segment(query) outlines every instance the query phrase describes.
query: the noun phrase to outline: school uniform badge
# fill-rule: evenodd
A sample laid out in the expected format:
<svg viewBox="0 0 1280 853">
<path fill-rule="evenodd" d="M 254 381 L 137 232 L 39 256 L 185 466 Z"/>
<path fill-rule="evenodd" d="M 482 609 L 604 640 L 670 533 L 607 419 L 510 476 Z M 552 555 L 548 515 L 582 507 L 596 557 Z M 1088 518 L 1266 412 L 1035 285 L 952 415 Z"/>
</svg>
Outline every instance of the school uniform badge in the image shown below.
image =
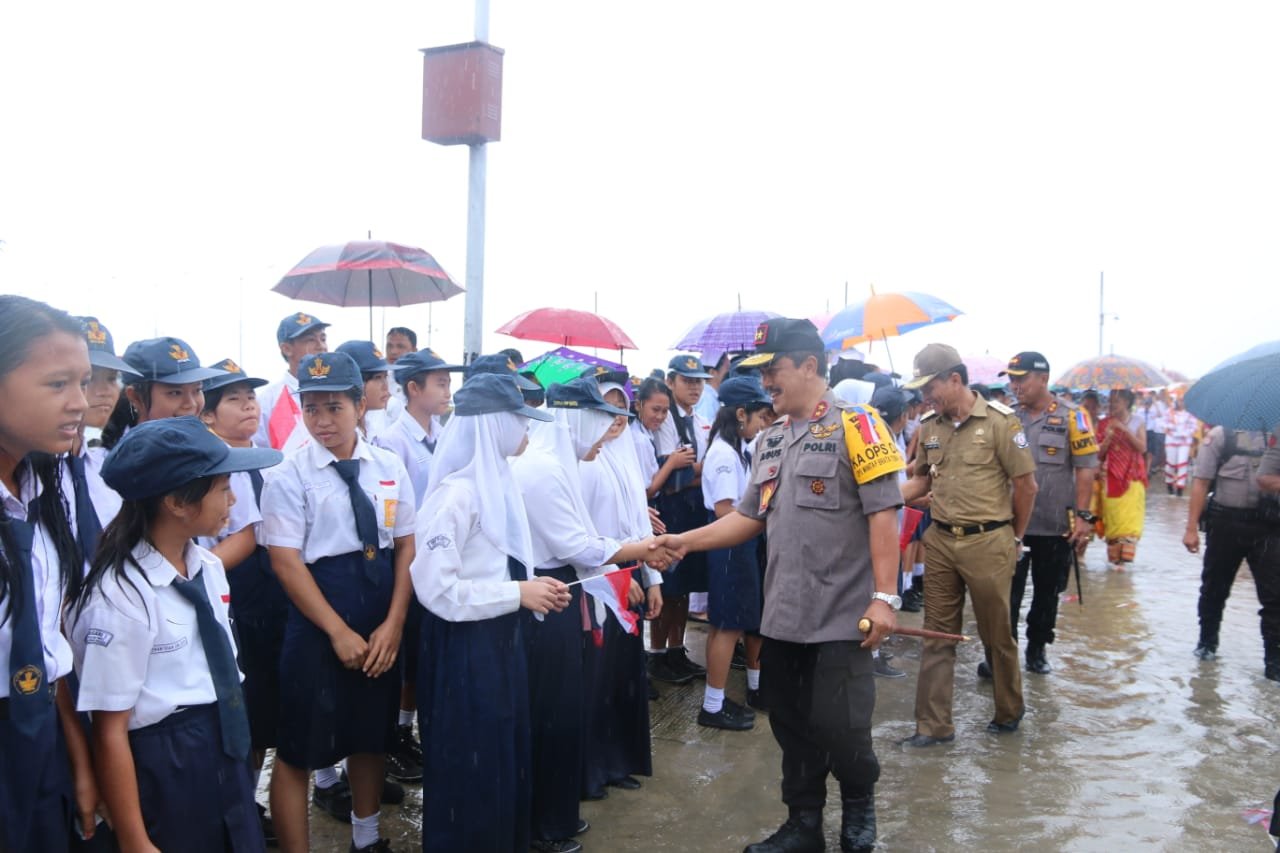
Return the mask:
<svg viewBox="0 0 1280 853">
<path fill-rule="evenodd" d="M 26 665 L 16 671 L 12 678 L 12 687 L 20 694 L 26 696 L 35 694 L 40 688 L 43 683 L 43 672 L 40 667 L 33 665 Z"/>
<path fill-rule="evenodd" d="M 451 539 L 445 535 L 441 534 L 433 537 L 426 542 L 426 548 L 431 551 L 450 548 L 453 544 Z"/>
<path fill-rule="evenodd" d="M 373 545 L 366 545 L 363 556 L 366 561 L 372 561 L 375 559 L 377 551 Z"/>
</svg>

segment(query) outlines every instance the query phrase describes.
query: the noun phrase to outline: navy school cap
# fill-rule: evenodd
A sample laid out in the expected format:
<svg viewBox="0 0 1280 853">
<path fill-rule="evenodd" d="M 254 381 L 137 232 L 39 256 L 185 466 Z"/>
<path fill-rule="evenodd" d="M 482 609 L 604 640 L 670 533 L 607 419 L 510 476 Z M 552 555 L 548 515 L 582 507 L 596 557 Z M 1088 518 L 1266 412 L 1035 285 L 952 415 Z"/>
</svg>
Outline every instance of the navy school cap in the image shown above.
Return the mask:
<svg viewBox="0 0 1280 853">
<path fill-rule="evenodd" d="M 454 416 L 474 416 L 502 412 L 509 412 L 525 417 L 547 422 L 554 420 L 552 415 L 526 405 L 520 390 L 501 373 L 481 372 L 472 375 L 465 380 L 462 386 L 453 396 Z"/>
<path fill-rule="evenodd" d="M 771 363 L 776 356 L 790 352 L 806 352 L 821 353 L 825 351 L 825 346 L 814 324 L 806 319 L 779 318 L 764 321 L 757 328 L 754 339 L 755 353 L 744 359 L 739 365 L 747 367 L 759 367 Z"/>
<path fill-rule="evenodd" d="M 281 319 L 277 329 L 277 343 L 283 343 L 293 339 L 313 330 L 326 328 L 330 325 L 321 321 L 312 315 L 302 312 L 298 312 Z"/>
<path fill-rule="evenodd" d="M 582 376 L 565 383 L 554 383 L 546 390 L 546 404 L 548 408 L 563 408 L 594 409 L 613 416 L 629 416 L 630 412 L 612 405 L 605 401 L 600 390 L 600 386 L 593 376 Z"/>
<path fill-rule="evenodd" d="M 723 382 L 718 390 L 719 402 L 722 407 L 746 407 L 756 405 L 763 405 L 772 406 L 772 397 L 764 390 L 761 379 L 757 375 L 741 376 L 730 376 Z"/>
<path fill-rule="evenodd" d="M 140 375 L 135 369 L 115 354 L 113 337 L 107 328 L 92 316 L 79 317 L 88 348 L 89 359 L 92 366 L 107 369 L 111 369 L 133 375 Z"/>
<path fill-rule="evenodd" d="M 872 395 L 870 404 L 879 411 L 886 423 L 891 423 L 903 415 L 911 400 L 912 392 L 888 385 L 878 387 Z"/>
<path fill-rule="evenodd" d="M 223 375 L 204 380 L 203 391 L 207 392 L 235 384 L 246 383 L 252 388 L 257 388 L 269 384 L 267 380 L 259 378 L 249 377 L 233 359 L 228 358 L 212 366 L 224 372 Z"/>
<path fill-rule="evenodd" d="M 696 378 L 707 379 L 711 377 L 698 357 L 689 355 L 677 355 L 668 363 L 669 371 L 688 378 Z"/>
<path fill-rule="evenodd" d="M 185 341 L 171 336 L 133 342 L 126 348 L 123 358 L 143 380 L 171 384 L 184 384 L 203 381 L 222 375 L 222 370 L 202 367 L 196 354 Z"/>
<path fill-rule="evenodd" d="M 364 380 L 359 367 L 351 356 L 342 352 L 327 352 L 306 357 L 299 367 L 298 372 L 299 392 L 339 392 L 354 389 L 364 390 Z"/>
<path fill-rule="evenodd" d="M 466 369 L 464 365 L 448 363 L 432 349 L 426 348 L 401 356 L 392 367 L 397 382 L 403 385 L 420 374 L 436 371 L 462 371 Z"/>
<path fill-rule="evenodd" d="M 998 376 L 1011 376 L 1020 377 L 1032 372 L 1038 372 L 1049 373 L 1050 369 L 1048 361 L 1042 354 L 1032 351 L 1025 351 L 1019 353 L 1009 360 L 1006 370 L 999 372 Z"/>
<path fill-rule="evenodd" d="M 385 359 L 382 353 L 372 342 L 357 340 L 345 342 L 337 347 L 336 351 L 348 354 L 356 363 L 362 374 L 368 374 L 391 371 L 391 366 Z"/>
<path fill-rule="evenodd" d="M 534 391 L 542 388 L 539 384 L 519 374 L 516 363 L 506 354 L 479 355 L 467 368 L 465 375 L 468 380 L 473 376 L 485 374 L 491 374 L 503 376 L 510 376 L 514 381 L 518 389 Z"/>
<path fill-rule="evenodd" d="M 280 464 L 284 455 L 278 451 L 264 448 L 231 448 L 196 417 L 185 416 L 145 422 L 130 429 L 106 458 L 101 473 L 105 482 L 126 500 L 140 500 L 167 494 L 203 477 L 260 469 Z"/>
</svg>

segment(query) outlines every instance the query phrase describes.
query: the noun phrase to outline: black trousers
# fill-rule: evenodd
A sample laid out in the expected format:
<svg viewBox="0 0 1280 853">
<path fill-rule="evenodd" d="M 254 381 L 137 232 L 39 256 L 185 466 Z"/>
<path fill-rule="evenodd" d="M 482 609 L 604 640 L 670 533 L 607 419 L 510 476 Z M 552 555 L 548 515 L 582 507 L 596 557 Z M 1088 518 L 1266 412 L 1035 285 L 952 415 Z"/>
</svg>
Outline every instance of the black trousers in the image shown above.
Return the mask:
<svg viewBox="0 0 1280 853">
<path fill-rule="evenodd" d="M 1280 530 L 1257 521 L 1250 512 L 1220 508 L 1210 511 L 1206 526 L 1206 540 L 1198 609 L 1200 625 L 1200 643 L 1216 651 L 1224 607 L 1241 563 L 1247 561 L 1253 576 L 1260 604 L 1261 632 L 1268 661 L 1280 659 L 1280 536 Z"/>
<path fill-rule="evenodd" d="M 876 697 L 871 655 L 854 641 L 811 644 L 790 643 L 767 637 L 763 638 L 761 689 L 768 704 L 771 729 L 782 751 L 782 798 L 791 811 L 823 809 L 826 798 L 826 780 L 829 773 L 837 778 L 843 799 L 871 795 L 881 770 L 872 747 L 871 719 Z"/>
<path fill-rule="evenodd" d="M 1066 587 L 1072 563 L 1072 546 L 1068 540 L 1060 536 L 1029 536 L 1024 537 L 1024 544 L 1029 550 L 1021 555 L 1016 565 L 1010 596 L 1011 625 L 1013 636 L 1017 640 L 1020 609 L 1024 597 L 1027 578 L 1031 576 L 1033 587 L 1032 601 L 1027 616 L 1026 636 L 1029 644 L 1050 644 L 1054 642 L 1059 596 Z"/>
</svg>

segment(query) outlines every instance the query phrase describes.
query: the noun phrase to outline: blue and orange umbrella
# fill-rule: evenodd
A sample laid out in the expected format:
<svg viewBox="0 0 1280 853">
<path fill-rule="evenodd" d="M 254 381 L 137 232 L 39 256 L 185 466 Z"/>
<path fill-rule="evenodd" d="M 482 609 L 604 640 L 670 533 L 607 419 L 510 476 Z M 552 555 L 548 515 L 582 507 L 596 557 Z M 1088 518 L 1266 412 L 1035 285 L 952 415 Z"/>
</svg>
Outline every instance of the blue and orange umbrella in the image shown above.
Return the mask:
<svg viewBox="0 0 1280 853">
<path fill-rule="evenodd" d="M 823 340 L 828 349 L 845 350 L 859 343 L 901 335 L 916 329 L 933 324 L 952 321 L 964 312 L 934 296 L 917 292 L 910 292 L 877 294 L 873 293 L 867 300 L 847 306 L 835 314 L 826 325 L 822 333 Z"/>
<path fill-rule="evenodd" d="M 1156 388 L 1171 385 L 1171 381 L 1163 372 L 1141 360 L 1115 355 L 1108 355 L 1085 360 L 1075 365 L 1060 376 L 1056 383 L 1072 390 L 1129 388 Z"/>
</svg>

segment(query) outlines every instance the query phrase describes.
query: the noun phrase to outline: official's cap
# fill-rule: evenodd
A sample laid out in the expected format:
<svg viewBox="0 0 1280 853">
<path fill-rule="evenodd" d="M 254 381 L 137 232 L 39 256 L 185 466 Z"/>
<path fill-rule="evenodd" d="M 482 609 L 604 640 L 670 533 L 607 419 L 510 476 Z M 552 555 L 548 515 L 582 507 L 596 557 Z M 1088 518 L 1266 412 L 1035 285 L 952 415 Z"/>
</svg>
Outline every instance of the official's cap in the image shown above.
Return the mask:
<svg viewBox="0 0 1280 853">
<path fill-rule="evenodd" d="M 392 367 L 396 381 L 403 385 L 412 379 L 424 373 L 436 371 L 462 371 L 466 369 L 462 364 L 449 364 L 431 348 L 425 348 L 420 350 L 401 356 Z"/>
<path fill-rule="evenodd" d="M 170 384 L 184 384 L 202 381 L 222 375 L 222 370 L 202 367 L 198 358 L 189 345 L 180 339 L 171 337 L 162 337 L 130 343 L 122 357 L 133 368 L 133 372 L 145 380 Z"/>
<path fill-rule="evenodd" d="M 257 388 L 269 384 L 267 380 L 247 376 L 241 367 L 233 359 L 228 358 L 212 366 L 225 374 L 204 380 L 203 385 L 203 391 L 208 392 L 220 388 L 239 383 L 246 383 L 252 388 Z"/>
<path fill-rule="evenodd" d="M 512 382 L 501 373 L 481 372 L 470 376 L 453 396 L 454 414 L 458 416 L 473 416 L 501 412 L 511 412 L 525 417 L 547 422 L 554 420 L 553 415 L 526 405 L 521 393 Z"/>
<path fill-rule="evenodd" d="M 467 367 L 465 375 L 467 379 L 480 374 L 494 374 L 502 376 L 511 376 L 519 390 L 538 390 L 541 386 L 526 377 L 519 375 L 517 364 L 508 356 L 504 354 L 480 355 Z"/>
<path fill-rule="evenodd" d="M 327 352 L 308 356 L 299 364 L 298 377 L 299 393 L 314 392 L 340 392 L 355 388 L 363 391 L 364 380 L 358 365 L 350 355 L 340 352 Z"/>
<path fill-rule="evenodd" d="M 944 344 L 934 343 L 926 346 L 915 356 L 913 367 L 913 378 L 903 385 L 908 389 L 921 388 L 941 373 L 952 370 L 964 363 L 956 348 Z"/>
<path fill-rule="evenodd" d="M 711 378 L 711 374 L 707 372 L 699 358 L 691 355 L 676 355 L 669 363 L 669 371 L 688 378 L 699 378 L 706 379 Z"/>
<path fill-rule="evenodd" d="M 582 376 L 565 383 L 555 383 L 548 387 L 546 393 L 546 404 L 548 408 L 562 408 L 595 409 L 614 416 L 629 416 L 629 411 L 613 406 L 604 400 L 599 384 L 592 376 Z"/>
<path fill-rule="evenodd" d="M 184 416 L 144 422 L 130 429 L 106 458 L 101 473 L 105 483 L 127 500 L 140 500 L 167 494 L 195 480 L 205 477 L 261 469 L 279 464 L 284 459 L 281 452 L 265 448 L 231 448 L 196 417 Z"/>
<path fill-rule="evenodd" d="M 720 406 L 736 408 L 763 405 L 772 406 L 772 397 L 765 391 L 759 376 L 731 376 L 722 382 L 718 390 Z"/>
<path fill-rule="evenodd" d="M 335 351 L 346 353 L 355 361 L 363 375 L 391 371 L 391 366 L 384 358 L 382 353 L 372 342 L 355 340 L 346 342 L 337 347 Z"/>
<path fill-rule="evenodd" d="M 107 328 L 92 316 L 79 317 L 88 347 L 89 360 L 92 366 L 113 370 L 134 375 L 139 375 L 137 371 L 126 362 L 115 354 L 113 337 Z"/>
<path fill-rule="evenodd" d="M 1025 351 L 1019 353 L 1009 360 L 1006 370 L 1000 372 L 997 376 L 1012 376 L 1019 377 L 1031 372 L 1039 372 L 1048 373 L 1050 369 L 1047 359 L 1041 353 L 1030 351 Z"/>
<path fill-rule="evenodd" d="M 327 328 L 330 324 L 325 323 L 311 315 L 304 312 L 297 312 L 286 317 L 280 321 L 277 331 L 277 342 L 282 343 L 291 340 L 313 330 Z"/>
<path fill-rule="evenodd" d="M 779 318 L 764 321 L 757 327 L 754 338 L 755 352 L 741 362 L 742 366 L 750 367 L 768 365 L 777 355 L 789 352 L 824 352 L 825 348 L 817 329 L 812 322 L 806 319 Z"/>
</svg>

